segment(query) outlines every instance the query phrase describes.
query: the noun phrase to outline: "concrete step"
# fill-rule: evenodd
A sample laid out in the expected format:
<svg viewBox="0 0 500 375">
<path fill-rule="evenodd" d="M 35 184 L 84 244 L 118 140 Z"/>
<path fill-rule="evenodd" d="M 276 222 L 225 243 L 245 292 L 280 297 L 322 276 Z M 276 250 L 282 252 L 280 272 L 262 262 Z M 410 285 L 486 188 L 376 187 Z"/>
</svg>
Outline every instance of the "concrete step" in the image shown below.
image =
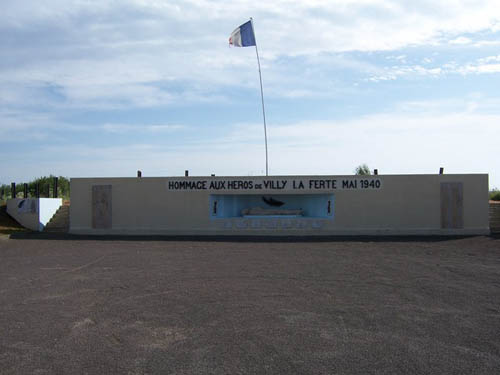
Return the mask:
<svg viewBox="0 0 500 375">
<path fill-rule="evenodd" d="M 491 233 L 500 233 L 500 203 L 490 201 L 489 208 L 489 215 L 490 229 Z"/>
<path fill-rule="evenodd" d="M 44 232 L 52 232 L 67 233 L 69 229 L 69 205 L 64 203 L 58 210 L 44 228 Z"/>
</svg>

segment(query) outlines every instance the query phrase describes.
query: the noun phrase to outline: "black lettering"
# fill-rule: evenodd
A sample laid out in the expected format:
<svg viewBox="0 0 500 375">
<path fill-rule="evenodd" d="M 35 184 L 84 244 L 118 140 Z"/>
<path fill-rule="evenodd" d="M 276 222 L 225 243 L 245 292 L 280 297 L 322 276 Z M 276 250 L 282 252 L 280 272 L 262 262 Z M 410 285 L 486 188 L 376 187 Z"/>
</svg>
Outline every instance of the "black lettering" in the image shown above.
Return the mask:
<svg viewBox="0 0 500 375">
<path fill-rule="evenodd" d="M 211 181 L 209 189 L 219 190 L 223 188 L 224 188 L 225 181 Z"/>
</svg>

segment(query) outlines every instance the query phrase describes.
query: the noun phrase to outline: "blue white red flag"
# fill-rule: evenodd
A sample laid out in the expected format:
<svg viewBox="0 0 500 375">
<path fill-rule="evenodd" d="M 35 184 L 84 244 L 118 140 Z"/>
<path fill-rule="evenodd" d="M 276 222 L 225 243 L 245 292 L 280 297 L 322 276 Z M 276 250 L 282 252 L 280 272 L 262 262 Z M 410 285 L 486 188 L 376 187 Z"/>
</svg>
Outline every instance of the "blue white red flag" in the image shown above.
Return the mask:
<svg viewBox="0 0 500 375">
<path fill-rule="evenodd" d="M 254 32 L 251 20 L 246 22 L 234 30 L 231 34 L 229 40 L 229 44 L 236 47 L 240 47 L 255 46 L 256 44 Z"/>
</svg>

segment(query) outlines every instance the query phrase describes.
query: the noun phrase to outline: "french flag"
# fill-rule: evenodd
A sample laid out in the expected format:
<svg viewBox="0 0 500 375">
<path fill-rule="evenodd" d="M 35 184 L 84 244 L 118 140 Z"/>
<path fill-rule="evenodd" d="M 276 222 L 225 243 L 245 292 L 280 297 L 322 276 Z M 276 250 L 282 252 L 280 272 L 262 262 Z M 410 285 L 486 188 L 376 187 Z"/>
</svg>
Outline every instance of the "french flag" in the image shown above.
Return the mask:
<svg viewBox="0 0 500 375">
<path fill-rule="evenodd" d="M 256 44 L 252 21 L 250 20 L 240 26 L 233 31 L 229 39 L 229 44 L 237 47 L 241 47 L 256 46 Z"/>
</svg>

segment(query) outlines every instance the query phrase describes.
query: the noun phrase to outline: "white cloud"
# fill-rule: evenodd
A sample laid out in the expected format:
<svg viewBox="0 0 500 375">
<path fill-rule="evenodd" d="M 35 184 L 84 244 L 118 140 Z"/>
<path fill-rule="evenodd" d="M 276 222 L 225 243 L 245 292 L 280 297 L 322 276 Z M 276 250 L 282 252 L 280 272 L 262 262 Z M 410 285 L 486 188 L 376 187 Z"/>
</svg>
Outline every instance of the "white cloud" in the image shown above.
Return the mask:
<svg viewBox="0 0 500 375">
<path fill-rule="evenodd" d="M 467 65 L 462 67 L 457 71 L 460 73 L 464 75 L 470 74 L 472 73 L 479 74 L 483 74 L 500 73 L 500 64 L 484 64 L 480 65 Z"/>
<path fill-rule="evenodd" d="M 427 68 L 421 65 L 410 65 L 408 66 L 396 66 L 385 69 L 385 72 L 382 74 L 373 76 L 368 78 L 367 80 L 373 82 L 378 82 L 382 81 L 395 80 L 402 77 L 411 76 L 432 76 L 436 77 L 443 74 L 443 69 L 439 67 Z"/>
<path fill-rule="evenodd" d="M 495 0 L 479 0 L 472 3 L 462 0 L 450 0 L 445 3 L 426 1 L 416 3 L 399 0 L 348 0 L 299 2 L 284 0 L 269 2 L 240 1 L 232 2 L 197 0 L 160 1 L 156 0 L 127 0 L 73 1 L 51 0 L 46 2 L 5 0 L 0 18 L 1 47 L 9 51 L 0 62 L 0 103 L 19 105 L 28 97 L 40 105 L 103 109 L 129 107 L 159 107 L 188 101 L 227 100 L 223 95 L 213 93 L 226 86 L 255 87 L 255 58 L 253 49 L 229 49 L 226 44 L 229 33 L 250 15 L 254 16 L 268 94 L 293 98 L 330 95 L 330 85 L 324 85 L 324 70 L 332 67 L 349 69 L 371 74 L 371 81 L 393 80 L 407 75 L 438 76 L 444 73 L 445 68 L 407 64 L 408 56 L 397 52 L 392 56 L 399 66 L 384 71 L 370 63 L 341 54 L 346 51 L 390 51 L 413 46 L 466 42 L 472 39 L 461 34 L 479 32 L 493 32 L 500 22 L 500 12 Z M 285 65 L 276 66 L 280 59 L 306 56 L 304 63 L 314 73 L 298 74 Z M 60 103 L 42 93 L 47 83 L 57 88 L 64 101 Z M 462 68 L 461 74 L 497 72 L 496 66 Z"/>
<path fill-rule="evenodd" d="M 486 64 L 492 62 L 500 62 L 500 55 L 495 55 L 497 56 L 490 56 L 476 60 L 481 64 Z"/>
<path fill-rule="evenodd" d="M 456 72 L 465 75 L 473 73 L 476 74 L 483 74 L 500 73 L 500 54 L 495 56 L 490 56 L 478 59 L 471 63 L 462 66 L 456 67 Z"/>
<path fill-rule="evenodd" d="M 119 134 L 139 131 L 144 132 L 144 131 L 154 133 L 171 132 L 187 128 L 186 126 L 177 124 L 161 125 L 150 125 L 138 124 L 140 125 L 123 124 L 109 123 L 101 126 L 101 129 L 107 132 Z"/>
<path fill-rule="evenodd" d="M 449 41 L 450 44 L 455 44 L 460 45 L 469 44 L 473 41 L 471 39 L 466 37 L 461 36 L 457 38 Z"/>
<path fill-rule="evenodd" d="M 290 1 L 256 2 L 248 0 L 227 3 L 222 1 L 183 1 L 169 2 L 149 0 L 67 2 L 53 0 L 48 2 L 28 1 L 21 2 L 7 1 L 1 17 L 4 31 L 19 45 L 14 53 L 37 54 L 37 60 L 23 59 L 22 68 L 56 63 L 69 58 L 64 64 L 82 74 L 66 74 L 66 80 L 88 79 L 103 84 L 118 77 L 122 83 L 141 82 L 153 79 L 196 77 L 205 69 L 204 79 L 226 66 L 234 67 L 238 58 L 230 57 L 225 48 L 228 34 L 250 14 L 254 15 L 258 40 L 265 60 L 282 55 L 294 56 L 358 50 L 363 51 L 394 50 L 410 46 L 436 43 L 446 35 L 450 35 L 452 41 L 463 42 L 468 38 L 452 36 L 462 33 L 491 30 L 499 24 L 500 12 L 495 0 L 469 2 L 461 0 L 450 0 L 442 4 L 438 2 L 417 2 L 380 0 L 374 1 L 352 1 L 348 0 L 303 2 Z M 98 63 L 103 61 L 111 63 L 100 67 Z M 88 58 L 91 54 L 93 62 L 89 64 Z M 54 70 L 61 71 L 61 63 Z M 29 44 L 30 39 L 39 44 Z"/>
<path fill-rule="evenodd" d="M 460 65 L 454 61 L 442 64 L 441 66 L 429 67 L 425 67 L 421 65 L 399 65 L 385 68 L 382 73 L 370 76 L 367 80 L 373 82 L 387 81 L 410 76 L 426 76 L 435 77 L 444 75 L 455 74 L 467 75 L 470 74 L 491 74 L 500 72 L 500 55 L 494 55 L 480 58 L 468 63 Z M 430 64 L 432 60 L 426 58 L 422 61 L 427 64 Z"/>
<path fill-rule="evenodd" d="M 350 98 L 346 106 L 354 104 L 355 82 L 396 80 L 404 77 L 441 78 L 454 74 L 473 75 L 500 73 L 500 59 L 493 48 L 499 44 L 500 9 L 497 0 L 449 0 L 445 2 L 392 0 L 329 0 L 256 2 L 252 0 L 239 0 L 231 2 L 200 0 L 109 0 L 67 1 L 3 0 L 0 18 L 0 47 L 3 52 L 0 67 L 0 143 L 11 146 L 37 141 L 50 148 L 62 132 L 88 132 L 92 127 L 72 124 L 84 122 L 87 110 L 109 110 L 106 120 L 96 119 L 92 126 L 109 134 L 133 134 L 135 125 L 113 118 L 113 110 L 160 109 L 181 103 L 190 116 L 200 102 L 216 101 L 231 104 L 234 86 L 259 90 L 253 48 L 228 49 L 227 42 L 228 33 L 250 16 L 254 17 L 261 56 L 266 96 L 277 98 Z M 495 170 L 488 160 L 494 160 L 492 123 L 498 124 L 498 101 L 484 96 L 466 99 L 462 106 L 439 103 L 407 103 L 413 110 L 401 109 L 396 113 L 363 117 L 349 121 L 303 122 L 270 127 L 271 170 L 275 173 L 349 173 L 356 164 L 365 161 L 387 171 L 433 171 L 440 162 L 473 171 L 483 168 Z M 127 173 L 148 165 L 158 175 L 195 167 L 200 173 L 255 174 L 262 170 L 263 159 L 262 130 L 260 125 L 254 125 L 255 137 L 238 128 L 224 139 L 211 136 L 164 150 L 153 145 L 124 149 L 120 147 L 79 147 L 77 141 L 67 147 L 68 160 L 57 160 L 55 148 L 51 160 L 38 160 L 38 154 L 31 157 L 39 168 L 57 167 L 61 173 L 95 174 L 96 165 L 103 166 L 99 173 Z M 144 123 L 142 130 L 160 134 L 184 129 L 168 123 L 168 117 L 158 125 Z M 32 164 L 24 163 L 24 168 L 2 169 L 2 173 L 16 175 L 18 169 L 26 171 Z M 418 144 L 428 146 L 429 152 L 419 156 Z M 100 161 L 83 159 L 87 156 L 100 155 Z M 467 159 L 458 149 L 471 150 Z M 311 109 L 332 113 L 328 107 Z M 428 108 L 433 105 L 436 109 L 430 115 Z M 417 105 L 426 115 L 418 115 Z M 279 116 L 290 108 L 280 108 Z M 394 104 L 389 100 L 383 104 L 389 107 Z M 471 126 L 475 131 L 463 135 Z M 461 51 L 476 51 L 468 56 Z M 295 118 L 307 118 L 307 112 Z"/>
<path fill-rule="evenodd" d="M 497 154 L 497 136 L 500 117 L 499 113 L 487 115 L 478 113 L 473 110 L 441 113 L 432 109 L 433 103 L 420 102 L 401 106 L 404 110 L 388 113 L 373 114 L 350 120 L 340 121 L 305 121 L 268 126 L 270 167 L 271 174 L 350 174 L 356 165 L 365 162 L 382 173 L 436 173 L 442 165 L 447 173 L 489 173 L 491 186 L 500 186 L 500 171 L 497 161 L 491 156 Z M 62 146 L 44 146 L 42 150 L 32 154 L 42 168 L 48 163 L 58 172 L 75 176 L 110 175 L 130 175 L 140 168 L 147 175 L 180 175 L 187 168 L 194 175 L 233 175 L 260 174 L 264 165 L 264 149 L 262 124 L 239 124 L 227 136 L 198 139 L 164 147 L 145 143 L 133 143 L 127 146 L 92 146 L 84 145 Z M 6 173 L 15 176 L 17 172 L 7 167 Z M 450 110 L 453 106 L 460 107 L 460 102 L 449 103 Z M 52 156 L 64 154 L 64 160 Z"/>
</svg>

